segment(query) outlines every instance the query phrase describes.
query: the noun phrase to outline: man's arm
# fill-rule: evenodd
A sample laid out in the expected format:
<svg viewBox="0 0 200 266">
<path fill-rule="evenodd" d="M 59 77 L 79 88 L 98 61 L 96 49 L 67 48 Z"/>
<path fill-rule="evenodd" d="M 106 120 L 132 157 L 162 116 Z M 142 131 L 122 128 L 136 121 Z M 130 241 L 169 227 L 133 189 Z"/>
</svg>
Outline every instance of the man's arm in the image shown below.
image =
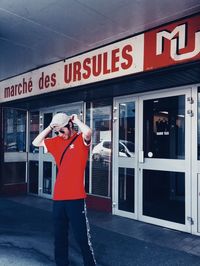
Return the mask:
<svg viewBox="0 0 200 266">
<path fill-rule="evenodd" d="M 42 131 L 33 141 L 32 144 L 37 147 L 43 147 L 41 146 L 45 147 L 44 140 L 48 134 L 52 131 L 53 128 L 49 125 L 49 126 Z"/>
<path fill-rule="evenodd" d="M 46 148 L 44 141 L 44 140 L 49 133 L 55 128 L 58 127 L 58 128 L 62 126 L 63 122 L 67 119 L 69 119 L 66 114 L 61 113 L 57 113 L 57 114 L 53 116 L 52 120 L 48 127 L 43 130 L 33 141 L 32 144 L 37 147 L 39 147 L 44 146 L 42 147 Z"/>
<path fill-rule="evenodd" d="M 89 144 L 91 140 L 92 132 L 92 131 L 88 126 L 78 119 L 78 116 L 75 114 L 74 113 L 71 117 L 72 122 L 76 124 L 79 128 L 83 135 L 83 137 L 87 144 Z"/>
</svg>

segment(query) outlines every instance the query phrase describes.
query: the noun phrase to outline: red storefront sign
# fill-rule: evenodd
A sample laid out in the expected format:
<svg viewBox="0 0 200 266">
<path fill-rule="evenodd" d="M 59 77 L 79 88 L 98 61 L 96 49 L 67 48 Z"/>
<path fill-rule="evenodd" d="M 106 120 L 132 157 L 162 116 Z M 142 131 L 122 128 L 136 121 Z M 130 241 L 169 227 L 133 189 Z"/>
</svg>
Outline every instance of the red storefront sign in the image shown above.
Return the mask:
<svg viewBox="0 0 200 266">
<path fill-rule="evenodd" d="M 134 36 L 91 51 L 39 69 L 24 74 L 4 81 L 0 83 L 0 102 L 12 100 L 49 92 L 92 83 L 124 76 L 132 75 L 146 71 L 154 70 L 175 65 L 200 60 L 200 14 L 196 14 L 189 18 L 183 19 Z"/>
<path fill-rule="evenodd" d="M 175 22 L 171 24 L 160 27 L 155 30 L 152 30 L 144 34 L 144 45 L 145 43 L 144 52 L 144 71 L 156 69 L 172 65 L 185 63 L 191 61 L 200 60 L 200 15 L 193 16 L 194 17 Z"/>
</svg>

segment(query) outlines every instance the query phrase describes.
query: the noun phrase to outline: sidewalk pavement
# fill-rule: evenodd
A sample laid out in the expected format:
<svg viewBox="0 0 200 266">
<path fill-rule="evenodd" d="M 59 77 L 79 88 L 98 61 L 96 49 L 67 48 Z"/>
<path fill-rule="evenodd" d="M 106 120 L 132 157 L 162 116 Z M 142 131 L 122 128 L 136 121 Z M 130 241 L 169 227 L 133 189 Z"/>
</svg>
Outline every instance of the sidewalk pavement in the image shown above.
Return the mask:
<svg viewBox="0 0 200 266">
<path fill-rule="evenodd" d="M 88 211 L 93 245 L 98 266 L 135 266 L 133 265 L 167 266 L 184 265 L 182 266 L 200 265 L 200 237 L 156 226 L 101 212 Z M 53 243 L 52 202 L 53 201 L 33 196 L 21 196 L 17 197 L 0 197 L 0 266 L 39 266 L 50 265 L 55 266 L 53 256 Z M 70 256 L 71 266 L 79 266 L 83 265 L 79 250 L 77 246 L 72 233 L 70 233 Z"/>
</svg>

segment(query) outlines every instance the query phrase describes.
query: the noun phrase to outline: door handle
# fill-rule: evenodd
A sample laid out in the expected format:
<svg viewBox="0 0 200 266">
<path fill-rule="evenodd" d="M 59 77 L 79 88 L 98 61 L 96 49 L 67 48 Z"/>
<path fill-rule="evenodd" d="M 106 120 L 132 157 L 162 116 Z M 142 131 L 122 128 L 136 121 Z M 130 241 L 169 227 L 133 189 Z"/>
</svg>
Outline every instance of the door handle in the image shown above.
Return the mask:
<svg viewBox="0 0 200 266">
<path fill-rule="evenodd" d="M 139 151 L 139 163 L 144 163 L 144 151 Z"/>
</svg>

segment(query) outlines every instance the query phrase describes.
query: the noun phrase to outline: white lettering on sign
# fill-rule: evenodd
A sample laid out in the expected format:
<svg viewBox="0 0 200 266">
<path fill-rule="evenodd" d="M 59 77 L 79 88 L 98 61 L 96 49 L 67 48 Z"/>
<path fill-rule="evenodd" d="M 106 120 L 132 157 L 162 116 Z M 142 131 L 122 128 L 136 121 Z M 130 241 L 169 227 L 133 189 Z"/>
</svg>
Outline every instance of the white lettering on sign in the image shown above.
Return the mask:
<svg viewBox="0 0 200 266">
<path fill-rule="evenodd" d="M 173 60 L 177 61 L 191 58 L 197 55 L 200 51 L 200 32 L 196 32 L 195 35 L 195 43 L 194 50 L 190 52 L 184 53 L 181 54 L 180 49 L 182 49 L 186 47 L 187 39 L 187 30 L 186 23 L 176 27 L 171 33 L 166 31 L 162 31 L 157 33 L 157 37 L 156 42 L 157 40 L 156 47 L 156 55 L 159 55 L 163 53 L 164 49 L 164 40 L 167 39 L 171 41 L 171 44 L 170 55 Z"/>
</svg>

